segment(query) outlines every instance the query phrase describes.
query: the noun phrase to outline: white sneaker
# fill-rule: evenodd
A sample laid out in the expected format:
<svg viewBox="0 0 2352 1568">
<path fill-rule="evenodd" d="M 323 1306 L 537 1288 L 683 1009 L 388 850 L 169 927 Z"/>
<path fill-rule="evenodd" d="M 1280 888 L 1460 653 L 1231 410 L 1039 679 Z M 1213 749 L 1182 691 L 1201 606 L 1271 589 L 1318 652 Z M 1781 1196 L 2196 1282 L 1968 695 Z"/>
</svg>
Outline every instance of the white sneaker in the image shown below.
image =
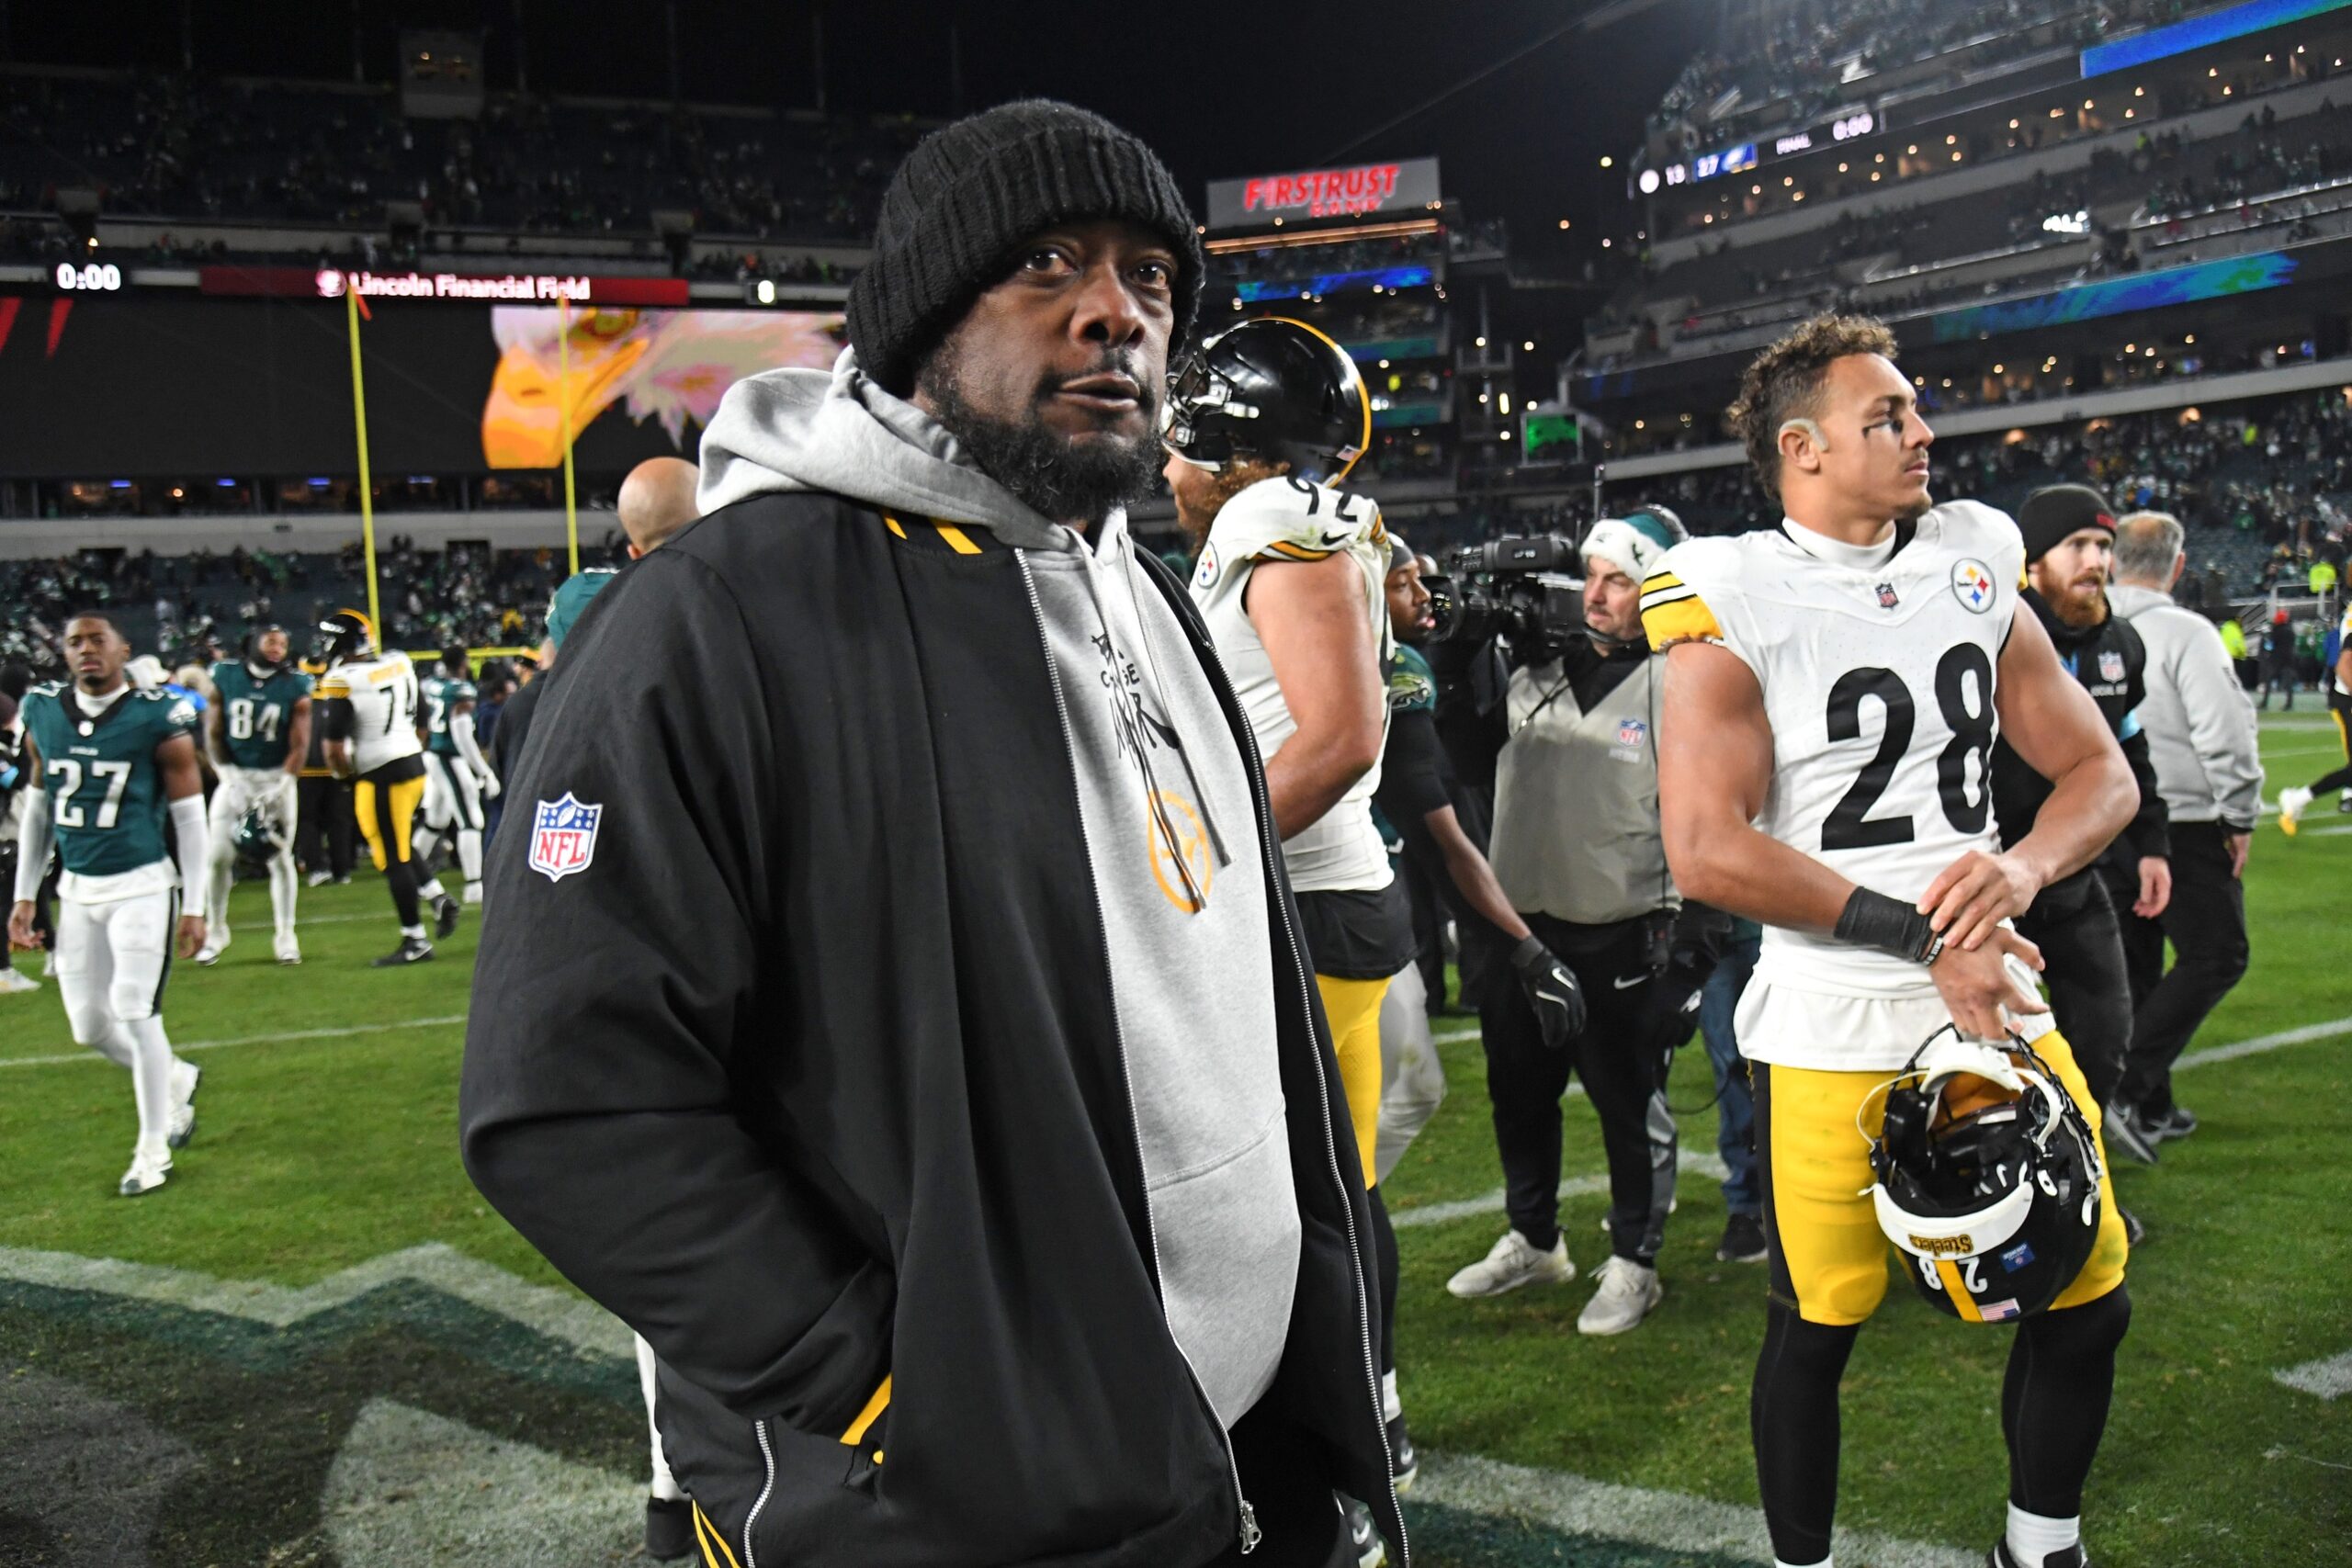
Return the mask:
<svg viewBox="0 0 2352 1568">
<path fill-rule="evenodd" d="M 279 964 L 295 965 L 301 964 L 301 953 L 297 937 L 291 932 L 277 935 L 274 940 L 274 953 L 276 960 Z"/>
<path fill-rule="evenodd" d="M 1515 1228 L 1498 1240 L 1485 1258 L 1456 1272 L 1446 1284 L 1450 1294 L 1466 1299 L 1498 1295 L 1534 1283 L 1566 1283 L 1575 1277 L 1576 1269 L 1567 1254 L 1564 1235 L 1549 1251 L 1539 1251 Z"/>
<path fill-rule="evenodd" d="M 466 883 L 463 887 L 462 901 L 466 906 L 479 906 L 482 901 L 482 883 L 477 880 Z"/>
<path fill-rule="evenodd" d="M 327 869 L 322 868 L 311 872 L 307 878 L 307 886 L 312 889 L 327 885 L 333 878 L 333 874 Z"/>
<path fill-rule="evenodd" d="M 119 1184 L 119 1194 L 125 1196 L 138 1196 L 164 1186 L 172 1168 L 172 1160 L 168 1146 L 141 1142 L 135 1149 L 132 1162 Z"/>
<path fill-rule="evenodd" d="M 2300 816 L 2312 800 L 2312 792 L 2307 788 L 2298 786 L 2283 789 L 2278 797 L 2279 826 L 2286 836 L 2294 837 L 2298 831 Z"/>
<path fill-rule="evenodd" d="M 54 948 L 44 950 L 41 971 L 42 978 L 53 978 L 56 975 Z"/>
<path fill-rule="evenodd" d="M 1656 1269 L 1613 1254 L 1597 1271 L 1599 1288 L 1577 1319 L 1577 1330 L 1584 1335 L 1606 1337 L 1634 1329 L 1662 1299 L 1663 1290 Z"/>
<path fill-rule="evenodd" d="M 41 987 L 39 980 L 17 971 L 11 966 L 0 964 L 0 995 L 21 994 L 39 990 Z"/>
<path fill-rule="evenodd" d="M 227 939 L 208 940 L 199 950 L 195 960 L 199 965 L 211 966 L 217 963 L 228 944 Z"/>
<path fill-rule="evenodd" d="M 197 1116 L 193 1103 L 203 1070 L 183 1058 L 175 1057 L 170 1081 L 174 1102 L 167 1141 L 168 1147 L 175 1149 L 185 1147 L 191 1141 Z"/>
</svg>

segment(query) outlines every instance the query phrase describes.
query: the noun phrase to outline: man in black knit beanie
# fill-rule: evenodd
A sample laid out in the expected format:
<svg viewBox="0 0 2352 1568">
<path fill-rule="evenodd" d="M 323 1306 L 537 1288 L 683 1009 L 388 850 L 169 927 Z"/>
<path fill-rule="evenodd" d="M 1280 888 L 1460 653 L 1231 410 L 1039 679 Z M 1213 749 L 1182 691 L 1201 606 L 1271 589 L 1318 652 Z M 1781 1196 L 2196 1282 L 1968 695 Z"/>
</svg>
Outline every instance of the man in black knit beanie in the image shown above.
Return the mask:
<svg viewBox="0 0 2352 1568">
<path fill-rule="evenodd" d="M 1169 362 L 1190 340 L 1204 267 L 1193 216 L 1164 165 L 1135 137 L 1074 106 L 1026 100 L 947 126 L 917 147 L 892 180 L 833 370 L 774 370 L 735 383 L 702 439 L 697 520 L 621 573 L 579 615 L 507 792 L 511 827 L 494 845 L 460 1105 L 468 1171 L 510 1222 L 655 1352 L 659 1438 L 709 1562 L 1188 1568 L 1345 1568 L 1358 1562 L 1334 1494 L 1362 1498 L 1403 1563 L 1374 1348 L 1381 1332 L 1363 1180 L 1250 728 L 1182 584 L 1126 532 L 1125 508 L 1154 481 Z"/>
</svg>

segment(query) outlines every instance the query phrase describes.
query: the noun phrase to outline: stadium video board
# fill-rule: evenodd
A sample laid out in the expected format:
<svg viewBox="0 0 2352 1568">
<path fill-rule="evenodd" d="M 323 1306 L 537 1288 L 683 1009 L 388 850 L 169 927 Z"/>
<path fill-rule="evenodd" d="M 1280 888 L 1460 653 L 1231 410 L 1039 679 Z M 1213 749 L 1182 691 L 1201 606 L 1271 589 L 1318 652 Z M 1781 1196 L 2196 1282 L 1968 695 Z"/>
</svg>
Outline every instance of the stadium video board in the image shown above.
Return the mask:
<svg viewBox="0 0 2352 1568">
<path fill-rule="evenodd" d="M 2084 283 L 2029 298 L 1941 312 L 1931 319 L 1934 342 L 1957 342 L 2283 287 L 2297 280 L 2301 258 L 2273 251 Z"/>
<path fill-rule="evenodd" d="M 372 462 L 377 471 L 450 474 L 560 467 L 567 410 L 575 434 L 575 461 L 595 471 L 622 469 L 649 456 L 695 454 L 700 432 L 735 379 L 780 366 L 829 369 L 843 340 L 839 311 L 595 308 L 563 312 L 554 306 L 480 304 L 374 298 L 361 329 Z M 0 474 L 17 478 L 352 472 L 356 465 L 345 306 L 341 300 L 62 296 L 0 299 Z"/>
<path fill-rule="evenodd" d="M 1208 182 L 1207 227 L 1213 231 L 1270 226 L 1278 221 L 1427 211 L 1442 200 L 1438 159 L 1422 158 L 1310 171 L 1295 171 Z"/>
<path fill-rule="evenodd" d="M 2122 38 L 2082 51 L 2079 62 L 2081 76 L 2087 78 L 2130 68 L 2350 6 L 2352 0 L 2245 0 L 2241 3 Z"/>
</svg>

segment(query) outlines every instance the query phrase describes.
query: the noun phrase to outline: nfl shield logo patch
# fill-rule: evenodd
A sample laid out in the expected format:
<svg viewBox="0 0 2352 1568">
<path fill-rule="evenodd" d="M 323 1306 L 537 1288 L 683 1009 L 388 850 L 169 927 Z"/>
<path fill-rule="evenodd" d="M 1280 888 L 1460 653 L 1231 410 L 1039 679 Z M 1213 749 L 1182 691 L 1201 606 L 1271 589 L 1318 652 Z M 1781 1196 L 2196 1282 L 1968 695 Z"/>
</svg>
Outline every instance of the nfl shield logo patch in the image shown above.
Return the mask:
<svg viewBox="0 0 2352 1568">
<path fill-rule="evenodd" d="M 603 807 L 582 803 L 569 792 L 554 802 L 539 801 L 536 808 L 528 863 L 530 868 L 546 875 L 552 882 L 587 868 L 593 860 Z"/>
<path fill-rule="evenodd" d="M 1646 721 L 1637 718 L 1621 718 L 1617 732 L 1617 741 L 1620 746 L 1638 748 L 1645 742 L 1647 731 Z"/>
<path fill-rule="evenodd" d="M 1898 596 L 1892 583 L 1883 582 L 1876 586 L 1877 602 L 1882 608 L 1893 609 L 1898 606 Z"/>
<path fill-rule="evenodd" d="M 2125 661 L 2121 652 L 2114 650 L 2102 650 L 2098 657 L 2098 667 L 2101 680 L 2110 682 L 2121 682 L 2125 677 Z"/>
</svg>

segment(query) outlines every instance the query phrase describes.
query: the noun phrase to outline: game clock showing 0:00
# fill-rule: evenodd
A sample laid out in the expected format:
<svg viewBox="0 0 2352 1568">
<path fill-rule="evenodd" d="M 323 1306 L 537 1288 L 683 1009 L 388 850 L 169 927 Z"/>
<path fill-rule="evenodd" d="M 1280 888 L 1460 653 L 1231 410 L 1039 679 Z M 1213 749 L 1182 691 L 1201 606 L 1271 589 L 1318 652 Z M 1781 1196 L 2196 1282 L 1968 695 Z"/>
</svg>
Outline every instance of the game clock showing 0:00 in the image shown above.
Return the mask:
<svg viewBox="0 0 2352 1568">
<path fill-rule="evenodd" d="M 54 280 L 59 290 L 73 292 L 117 292 L 124 288 L 125 279 L 120 267 L 113 264 L 91 263 L 80 265 L 62 262 L 54 268 Z"/>
</svg>

